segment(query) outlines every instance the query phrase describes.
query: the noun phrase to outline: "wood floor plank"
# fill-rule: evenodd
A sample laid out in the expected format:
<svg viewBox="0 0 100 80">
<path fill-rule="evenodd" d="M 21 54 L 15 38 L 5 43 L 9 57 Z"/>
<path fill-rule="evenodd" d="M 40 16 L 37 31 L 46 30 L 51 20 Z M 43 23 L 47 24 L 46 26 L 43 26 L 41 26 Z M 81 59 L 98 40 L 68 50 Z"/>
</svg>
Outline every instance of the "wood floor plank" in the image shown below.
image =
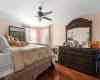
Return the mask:
<svg viewBox="0 0 100 80">
<path fill-rule="evenodd" d="M 57 71 L 59 71 L 72 78 L 72 80 L 100 80 L 100 79 L 96 78 L 92 76 L 87 75 L 83 73 L 76 71 L 72 69 L 70 69 L 61 65 L 57 64 L 55 66 Z"/>
<path fill-rule="evenodd" d="M 70 69 L 61 65 L 57 64 L 55 65 L 55 69 L 50 69 L 46 71 L 35 80 L 100 80 L 100 79 L 96 78 L 92 76 L 87 75 L 80 72 L 76 71 L 72 69 Z"/>
<path fill-rule="evenodd" d="M 73 80 L 71 78 L 58 71 L 55 69 L 50 69 L 46 71 L 35 80 Z"/>
</svg>

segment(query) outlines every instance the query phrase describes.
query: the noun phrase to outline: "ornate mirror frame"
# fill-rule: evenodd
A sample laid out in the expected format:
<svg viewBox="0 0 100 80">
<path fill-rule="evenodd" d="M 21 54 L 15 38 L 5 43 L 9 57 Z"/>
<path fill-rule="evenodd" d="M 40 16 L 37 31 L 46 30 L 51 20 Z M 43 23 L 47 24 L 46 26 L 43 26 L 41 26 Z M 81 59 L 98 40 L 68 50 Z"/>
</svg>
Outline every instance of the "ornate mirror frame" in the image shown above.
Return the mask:
<svg viewBox="0 0 100 80">
<path fill-rule="evenodd" d="M 73 20 L 66 26 L 66 44 L 67 42 L 67 34 L 68 30 L 75 28 L 84 28 L 89 27 L 89 31 L 90 35 L 89 33 L 90 39 L 91 42 L 92 40 L 92 21 L 86 20 L 88 19 L 81 18 L 77 18 Z"/>
</svg>

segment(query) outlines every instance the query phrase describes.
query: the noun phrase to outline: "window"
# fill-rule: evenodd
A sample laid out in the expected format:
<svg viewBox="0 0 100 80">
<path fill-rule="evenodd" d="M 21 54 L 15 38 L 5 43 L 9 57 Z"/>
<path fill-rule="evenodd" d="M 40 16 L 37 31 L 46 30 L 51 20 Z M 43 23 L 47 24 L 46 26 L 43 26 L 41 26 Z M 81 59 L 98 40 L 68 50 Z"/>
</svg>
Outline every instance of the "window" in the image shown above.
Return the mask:
<svg viewBox="0 0 100 80">
<path fill-rule="evenodd" d="M 26 40 L 30 43 L 37 43 L 37 30 L 33 28 L 26 28 Z"/>
<path fill-rule="evenodd" d="M 41 31 L 42 35 L 41 33 L 42 37 L 42 44 L 49 44 L 49 28 L 43 28 Z"/>
</svg>

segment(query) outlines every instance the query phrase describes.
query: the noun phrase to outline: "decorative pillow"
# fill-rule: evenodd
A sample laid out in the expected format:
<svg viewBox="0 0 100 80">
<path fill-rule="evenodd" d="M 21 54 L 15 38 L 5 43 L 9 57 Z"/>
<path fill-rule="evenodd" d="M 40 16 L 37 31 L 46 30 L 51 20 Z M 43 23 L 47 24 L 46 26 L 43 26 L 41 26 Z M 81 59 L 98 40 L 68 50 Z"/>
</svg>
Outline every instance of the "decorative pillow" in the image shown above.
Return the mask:
<svg viewBox="0 0 100 80">
<path fill-rule="evenodd" d="M 6 39 L 1 35 L 0 36 L 0 52 L 7 53 L 5 52 L 10 52 L 11 50 L 9 45 Z"/>
<path fill-rule="evenodd" d="M 98 49 L 99 47 L 99 41 L 90 41 L 90 47 L 93 48 L 94 48 Z"/>
<path fill-rule="evenodd" d="M 10 45 L 13 46 L 19 46 L 19 42 L 18 42 L 14 40 L 15 41 L 10 41 Z"/>
<path fill-rule="evenodd" d="M 15 38 L 15 41 L 20 42 L 18 38 Z"/>
<path fill-rule="evenodd" d="M 10 44 L 10 36 L 8 34 L 6 35 L 8 43 Z"/>
<path fill-rule="evenodd" d="M 14 37 L 10 36 L 10 41 L 14 41 Z"/>
<path fill-rule="evenodd" d="M 20 47 L 22 47 L 26 46 L 26 42 L 22 41 L 20 41 L 19 44 Z"/>
<path fill-rule="evenodd" d="M 12 46 L 15 46 L 13 45 L 15 41 L 13 37 L 11 35 L 10 37 L 10 43 L 8 43 Z"/>
<path fill-rule="evenodd" d="M 15 38 L 15 41 L 13 36 L 12 38 L 10 35 L 10 45 L 13 46 L 17 46 L 22 47 L 26 46 L 26 42 L 22 41 L 19 41 L 18 38 Z"/>
</svg>

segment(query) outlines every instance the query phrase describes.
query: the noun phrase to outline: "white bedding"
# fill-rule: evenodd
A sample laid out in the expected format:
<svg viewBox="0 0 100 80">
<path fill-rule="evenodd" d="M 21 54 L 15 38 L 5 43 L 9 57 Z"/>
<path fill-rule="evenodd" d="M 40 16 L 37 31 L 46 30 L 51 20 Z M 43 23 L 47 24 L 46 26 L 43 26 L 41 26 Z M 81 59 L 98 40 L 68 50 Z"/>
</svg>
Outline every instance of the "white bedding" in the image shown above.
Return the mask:
<svg viewBox="0 0 100 80">
<path fill-rule="evenodd" d="M 10 52 L 8 53 L 0 53 L 0 78 L 1 78 L 9 74 L 14 72 L 13 62 L 12 57 L 12 53 Z M 28 49 L 34 48 L 47 47 L 45 46 L 39 45 L 35 45 L 31 44 L 31 45 L 23 47 L 18 48 L 20 47 L 11 47 L 11 50 L 19 50 L 23 48 L 26 49 L 30 48 Z"/>
<path fill-rule="evenodd" d="M 7 53 L 0 53 L 0 78 L 5 76 L 13 72 L 14 72 L 13 67 L 12 61 L 11 52 Z"/>
</svg>

